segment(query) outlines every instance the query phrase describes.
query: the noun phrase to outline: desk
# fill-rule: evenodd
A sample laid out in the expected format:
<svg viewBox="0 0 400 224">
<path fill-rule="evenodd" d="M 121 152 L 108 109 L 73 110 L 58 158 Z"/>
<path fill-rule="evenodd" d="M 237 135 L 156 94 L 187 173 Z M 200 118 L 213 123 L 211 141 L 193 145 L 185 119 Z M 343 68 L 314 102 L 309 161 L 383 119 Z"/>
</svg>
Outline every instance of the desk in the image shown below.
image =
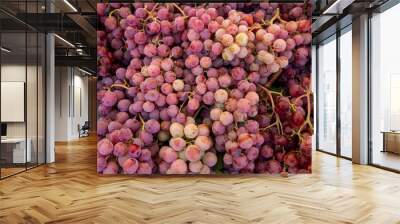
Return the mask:
<svg viewBox="0 0 400 224">
<path fill-rule="evenodd" d="M 3 159 L 3 152 L 10 152 L 10 154 L 12 154 L 12 161 L 11 159 L 11 155 L 9 156 L 10 158 L 6 158 L 6 161 L 10 163 L 22 163 L 31 162 L 31 156 L 32 158 L 31 152 L 31 148 L 32 142 L 30 138 L 27 138 L 26 142 L 28 143 L 26 149 L 26 155 L 25 152 L 25 138 L 4 138 L 6 139 L 1 139 L 2 151 L 2 155 Z"/>
<path fill-rule="evenodd" d="M 381 152 L 390 152 L 400 154 L 400 132 L 390 131 L 385 131 L 387 132 L 382 132 L 383 134 L 383 151 Z"/>
</svg>

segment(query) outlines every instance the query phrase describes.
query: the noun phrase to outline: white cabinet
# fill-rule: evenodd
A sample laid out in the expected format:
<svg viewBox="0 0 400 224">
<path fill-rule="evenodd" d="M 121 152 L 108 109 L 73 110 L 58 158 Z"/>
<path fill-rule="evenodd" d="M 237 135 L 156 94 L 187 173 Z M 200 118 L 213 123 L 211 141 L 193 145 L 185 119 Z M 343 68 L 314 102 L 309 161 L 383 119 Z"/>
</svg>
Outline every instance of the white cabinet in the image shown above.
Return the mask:
<svg viewBox="0 0 400 224">
<path fill-rule="evenodd" d="M 31 162 L 32 160 L 32 152 L 31 154 L 32 142 L 30 138 L 28 138 L 25 143 L 25 138 L 7 138 L 1 140 L 2 147 L 6 147 L 9 148 L 9 146 L 12 150 L 12 163 L 20 163 Z M 25 144 L 27 143 L 26 152 L 25 149 Z"/>
</svg>

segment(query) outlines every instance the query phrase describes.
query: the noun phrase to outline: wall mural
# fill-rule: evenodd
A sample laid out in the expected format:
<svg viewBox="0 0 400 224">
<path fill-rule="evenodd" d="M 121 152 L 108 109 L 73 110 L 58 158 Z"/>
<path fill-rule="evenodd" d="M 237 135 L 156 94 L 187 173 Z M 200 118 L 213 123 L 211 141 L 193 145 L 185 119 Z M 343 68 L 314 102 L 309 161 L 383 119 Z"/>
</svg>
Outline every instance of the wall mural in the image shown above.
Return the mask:
<svg viewBox="0 0 400 224">
<path fill-rule="evenodd" d="M 268 174 L 311 173 L 311 152 L 313 128 L 313 99 L 311 89 L 311 4 L 239 3 L 178 4 L 172 3 L 98 3 L 97 8 L 99 22 L 97 34 L 98 70 L 97 96 L 98 104 L 98 118 L 97 171 L 102 174 L 234 174 L 257 173 Z"/>
</svg>

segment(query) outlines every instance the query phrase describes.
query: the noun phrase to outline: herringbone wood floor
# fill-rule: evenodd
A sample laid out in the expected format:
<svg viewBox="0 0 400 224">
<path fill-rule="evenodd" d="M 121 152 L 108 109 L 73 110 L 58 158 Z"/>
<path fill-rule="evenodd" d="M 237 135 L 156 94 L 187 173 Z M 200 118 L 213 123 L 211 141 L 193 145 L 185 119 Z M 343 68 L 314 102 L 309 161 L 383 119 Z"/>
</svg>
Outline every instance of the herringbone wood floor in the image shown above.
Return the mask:
<svg viewBox="0 0 400 224">
<path fill-rule="evenodd" d="M 340 159 L 321 153 L 314 153 L 314 172 L 310 175 L 298 175 L 287 178 L 275 176 L 195 177 L 175 178 L 167 177 L 140 177 L 124 176 L 102 177 L 97 175 L 95 170 L 96 150 L 95 138 L 91 137 L 80 141 L 57 145 L 57 162 L 51 165 L 43 166 L 19 175 L 0 181 L 0 223 L 12 224 L 17 223 L 159 223 L 281 223 L 368 223 L 378 224 L 400 223 L 400 175 L 366 166 L 352 165 L 349 161 Z"/>
</svg>

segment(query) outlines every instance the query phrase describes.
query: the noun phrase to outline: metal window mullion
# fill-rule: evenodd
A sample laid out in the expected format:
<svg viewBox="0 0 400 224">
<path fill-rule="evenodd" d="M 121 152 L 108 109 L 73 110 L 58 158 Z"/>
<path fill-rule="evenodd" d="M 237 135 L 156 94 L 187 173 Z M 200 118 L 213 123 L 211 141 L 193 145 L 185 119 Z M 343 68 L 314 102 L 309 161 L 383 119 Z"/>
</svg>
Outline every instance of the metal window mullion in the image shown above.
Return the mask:
<svg viewBox="0 0 400 224">
<path fill-rule="evenodd" d="M 319 93 L 319 44 L 317 44 L 316 47 L 316 61 L 315 59 L 316 66 L 315 73 L 316 71 L 315 80 L 316 78 L 315 87 L 316 92 L 314 95 L 315 99 L 316 107 L 315 106 L 316 111 L 314 115 L 315 123 L 315 129 L 316 139 L 315 137 L 316 143 L 316 150 L 320 149 L 319 148 L 319 95 L 316 93 Z"/>
<path fill-rule="evenodd" d="M 372 90 L 372 62 L 371 58 L 372 56 L 372 31 L 371 27 L 372 13 L 370 10 L 368 13 L 368 17 L 367 24 L 368 22 L 367 41 L 368 48 L 367 59 L 368 68 L 367 71 L 368 95 L 368 100 L 367 98 L 368 106 L 367 104 L 368 110 L 367 114 L 368 113 L 367 117 L 368 121 L 367 127 L 368 131 L 368 135 L 367 139 L 368 143 L 368 147 L 367 164 L 373 164 L 373 160 L 372 129 Z"/>
<path fill-rule="evenodd" d="M 339 27 L 337 27 L 336 36 L 336 152 L 337 156 L 341 157 L 341 87 L 340 89 L 341 81 L 341 76 L 340 49 L 340 39 L 341 33 Z"/>
<path fill-rule="evenodd" d="M 0 175 L 0 179 L 2 179 L 2 175 L 1 173 L 2 167 L 2 163 L 1 161 L 2 161 L 1 157 L 2 147 L 1 145 L 3 144 L 0 144 Z M 2 69 L 2 53 L 0 50 L 0 82 L 1 84 L 2 75 L 1 71 Z M 2 31 L 1 33 L 2 27 L 2 22 L 0 22 L 0 48 L 2 45 Z M 1 85 L 0 86 L 0 113 L 2 109 L 1 106 Z M 0 115 L 0 125 L 2 124 L 1 119 L 1 112 Z"/>
<path fill-rule="evenodd" d="M 28 134 L 28 130 L 27 125 L 28 127 L 27 110 L 27 94 L 28 68 L 28 27 L 26 23 L 25 28 L 25 85 L 24 92 L 25 90 L 24 97 L 25 95 L 24 106 L 25 106 L 24 110 L 25 130 L 25 170 L 27 170 L 27 152 L 28 144 L 27 140 Z M 27 0 L 25 2 L 25 21 L 27 21 Z"/>
<path fill-rule="evenodd" d="M 36 166 L 40 165 L 39 164 L 39 68 L 39 33 L 40 32 L 36 31 L 36 58 L 37 56 L 36 65 Z M 36 3 L 36 13 L 39 13 L 39 1 L 37 0 Z"/>
</svg>

